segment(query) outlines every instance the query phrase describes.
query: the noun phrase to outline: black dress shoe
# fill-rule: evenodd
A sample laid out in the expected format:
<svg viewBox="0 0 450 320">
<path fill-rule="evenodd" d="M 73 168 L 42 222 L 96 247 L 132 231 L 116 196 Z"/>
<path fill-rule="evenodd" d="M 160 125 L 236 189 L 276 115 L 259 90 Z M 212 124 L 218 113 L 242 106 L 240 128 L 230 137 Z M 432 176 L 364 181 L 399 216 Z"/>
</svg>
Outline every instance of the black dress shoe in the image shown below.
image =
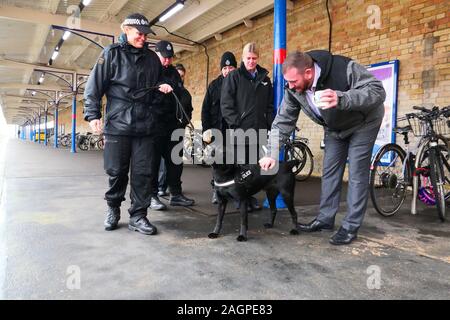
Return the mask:
<svg viewBox="0 0 450 320">
<path fill-rule="evenodd" d="M 186 197 L 182 194 L 177 194 L 175 195 L 171 195 L 169 204 L 172 206 L 190 206 L 194 205 L 195 201 Z"/>
<path fill-rule="evenodd" d="M 129 224 L 129 228 L 130 230 L 139 232 L 146 235 L 153 235 L 157 233 L 157 228 L 151 224 L 145 216 L 138 219 L 136 219 L 130 218 Z"/>
<path fill-rule="evenodd" d="M 358 237 L 356 232 L 353 233 L 347 230 L 342 227 L 340 227 L 340 229 L 331 237 L 329 242 L 334 245 L 344 245 L 349 244 Z"/>
<path fill-rule="evenodd" d="M 167 206 L 160 201 L 158 197 L 152 197 L 151 200 L 150 209 L 159 211 L 166 210 L 167 208 Z"/>
<path fill-rule="evenodd" d="M 298 225 L 298 229 L 305 232 L 314 232 L 323 230 L 328 231 L 332 231 L 334 227 L 333 225 L 326 224 L 316 219 L 311 222 L 307 224 L 303 224 L 299 223 Z"/>
<path fill-rule="evenodd" d="M 120 219 L 120 207 L 112 207 L 108 206 L 106 218 L 104 222 L 104 226 L 106 231 L 111 231 L 117 228 L 118 227 L 118 223 Z"/>
</svg>

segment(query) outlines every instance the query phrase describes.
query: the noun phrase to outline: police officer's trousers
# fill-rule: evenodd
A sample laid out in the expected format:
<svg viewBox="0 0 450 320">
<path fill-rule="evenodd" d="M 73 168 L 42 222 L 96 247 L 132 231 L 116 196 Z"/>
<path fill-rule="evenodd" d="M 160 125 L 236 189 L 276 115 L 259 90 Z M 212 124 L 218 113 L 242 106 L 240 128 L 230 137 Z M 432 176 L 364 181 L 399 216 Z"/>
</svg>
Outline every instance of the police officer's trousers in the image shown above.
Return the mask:
<svg viewBox="0 0 450 320">
<path fill-rule="evenodd" d="M 110 207 L 120 207 L 121 202 L 125 200 L 125 196 L 128 180 L 130 180 L 130 192 L 131 206 L 129 209 L 129 214 L 134 217 L 141 216 L 146 216 L 148 208 L 150 204 L 150 196 L 152 176 L 151 163 L 151 154 L 154 137 L 148 136 L 140 137 L 109 135 L 105 135 L 104 164 L 104 168 L 109 177 L 109 189 L 105 194 L 105 199 Z"/>
</svg>

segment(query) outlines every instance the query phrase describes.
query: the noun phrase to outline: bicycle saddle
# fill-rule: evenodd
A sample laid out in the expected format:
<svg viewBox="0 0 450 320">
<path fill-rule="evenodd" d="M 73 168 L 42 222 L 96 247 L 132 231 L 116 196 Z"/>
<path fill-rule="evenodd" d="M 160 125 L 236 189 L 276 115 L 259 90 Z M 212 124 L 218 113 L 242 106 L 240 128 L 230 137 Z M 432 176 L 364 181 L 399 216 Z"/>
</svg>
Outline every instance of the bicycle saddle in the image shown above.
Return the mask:
<svg viewBox="0 0 450 320">
<path fill-rule="evenodd" d="M 395 132 L 399 134 L 405 134 L 411 131 L 412 129 L 413 128 L 409 125 L 404 127 L 399 127 L 395 128 Z"/>
</svg>

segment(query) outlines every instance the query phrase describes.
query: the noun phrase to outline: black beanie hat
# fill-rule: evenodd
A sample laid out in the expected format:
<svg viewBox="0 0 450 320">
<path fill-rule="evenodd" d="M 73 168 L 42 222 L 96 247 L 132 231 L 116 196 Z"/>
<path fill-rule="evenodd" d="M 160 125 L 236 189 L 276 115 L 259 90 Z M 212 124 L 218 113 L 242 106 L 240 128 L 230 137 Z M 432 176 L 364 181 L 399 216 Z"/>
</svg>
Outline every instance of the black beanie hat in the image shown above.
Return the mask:
<svg viewBox="0 0 450 320">
<path fill-rule="evenodd" d="M 236 58 L 232 52 L 227 51 L 222 55 L 220 65 L 220 69 L 227 66 L 234 66 L 236 69 L 237 65 Z"/>
</svg>

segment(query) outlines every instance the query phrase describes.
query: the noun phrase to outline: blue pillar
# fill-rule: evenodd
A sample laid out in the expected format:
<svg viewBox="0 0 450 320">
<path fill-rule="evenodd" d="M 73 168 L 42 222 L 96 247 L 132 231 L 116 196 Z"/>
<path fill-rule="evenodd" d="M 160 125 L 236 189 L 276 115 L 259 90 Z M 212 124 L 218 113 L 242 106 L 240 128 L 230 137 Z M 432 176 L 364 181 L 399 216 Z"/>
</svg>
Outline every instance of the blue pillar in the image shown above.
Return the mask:
<svg viewBox="0 0 450 320">
<path fill-rule="evenodd" d="M 48 133 L 47 126 L 47 113 L 48 109 L 44 109 L 44 115 L 45 113 L 44 118 L 44 145 L 47 146 Z"/>
<path fill-rule="evenodd" d="M 57 148 L 58 148 L 58 105 L 55 106 L 54 121 L 54 147 Z"/>
<path fill-rule="evenodd" d="M 282 72 L 282 65 L 286 57 L 286 33 L 287 28 L 286 17 L 287 13 L 286 6 L 286 0 L 274 0 L 274 55 L 273 78 L 274 100 L 274 113 L 275 115 L 282 101 L 284 92 L 284 80 Z M 277 196 L 276 203 L 277 208 L 286 208 L 286 205 L 280 194 Z M 280 152 L 280 160 L 283 160 L 283 152 Z M 268 207 L 268 203 L 266 199 L 265 205 Z"/>
<path fill-rule="evenodd" d="M 76 153 L 76 93 L 75 89 L 73 93 L 72 108 L 72 136 L 71 151 L 72 153 Z"/>
<path fill-rule="evenodd" d="M 34 142 L 35 141 L 34 138 L 34 132 L 35 122 L 35 118 L 34 121 L 34 127 L 32 122 L 30 125 L 30 141 Z"/>
<path fill-rule="evenodd" d="M 40 134 L 41 118 L 41 112 L 39 107 L 38 122 L 38 126 L 37 130 L 38 136 L 38 142 L 40 145 Z"/>
</svg>

